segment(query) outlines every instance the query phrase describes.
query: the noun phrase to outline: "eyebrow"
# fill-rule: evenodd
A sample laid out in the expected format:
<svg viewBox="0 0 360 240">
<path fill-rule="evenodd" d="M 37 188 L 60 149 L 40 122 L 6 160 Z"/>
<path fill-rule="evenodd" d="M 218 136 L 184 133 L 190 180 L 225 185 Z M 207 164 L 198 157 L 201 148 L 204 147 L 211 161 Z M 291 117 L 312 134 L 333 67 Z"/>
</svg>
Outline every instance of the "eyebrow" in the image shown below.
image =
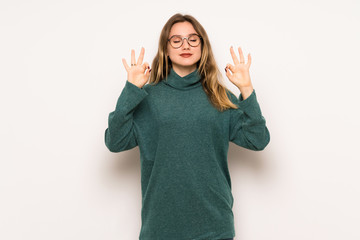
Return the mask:
<svg viewBox="0 0 360 240">
<path fill-rule="evenodd" d="M 196 33 L 192 33 L 188 34 L 188 36 L 193 35 L 199 35 Z M 184 35 L 173 35 L 171 36 L 170 37 L 170 38 L 174 36 L 178 36 L 182 37 Z"/>
</svg>

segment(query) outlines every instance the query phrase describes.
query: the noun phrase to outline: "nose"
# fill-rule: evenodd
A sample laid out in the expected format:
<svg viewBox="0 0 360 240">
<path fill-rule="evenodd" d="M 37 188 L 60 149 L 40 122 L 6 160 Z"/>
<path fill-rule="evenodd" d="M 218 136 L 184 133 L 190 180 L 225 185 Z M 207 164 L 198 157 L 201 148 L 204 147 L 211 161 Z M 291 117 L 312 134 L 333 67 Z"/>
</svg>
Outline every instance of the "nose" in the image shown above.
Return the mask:
<svg viewBox="0 0 360 240">
<path fill-rule="evenodd" d="M 190 48 L 190 46 L 188 40 L 189 39 L 183 39 L 183 46 L 181 47 L 186 48 Z"/>
</svg>

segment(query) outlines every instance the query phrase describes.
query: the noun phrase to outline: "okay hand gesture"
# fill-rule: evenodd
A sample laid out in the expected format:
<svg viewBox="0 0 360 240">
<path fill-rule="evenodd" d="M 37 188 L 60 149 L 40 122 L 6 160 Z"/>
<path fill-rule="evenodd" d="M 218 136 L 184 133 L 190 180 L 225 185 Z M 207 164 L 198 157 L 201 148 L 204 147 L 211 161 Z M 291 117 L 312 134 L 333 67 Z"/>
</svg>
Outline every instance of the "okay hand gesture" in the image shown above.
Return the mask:
<svg viewBox="0 0 360 240">
<path fill-rule="evenodd" d="M 240 47 L 238 49 L 240 56 L 240 62 L 238 59 L 234 51 L 233 47 L 231 47 L 230 50 L 231 55 L 234 62 L 235 66 L 231 64 L 227 64 L 225 68 L 226 74 L 229 80 L 241 90 L 241 89 L 252 86 L 250 77 L 249 70 L 251 63 L 251 57 L 249 53 L 248 56 L 248 61 L 245 65 L 244 57 L 242 51 Z"/>
<path fill-rule="evenodd" d="M 137 63 L 135 61 L 135 52 L 132 48 L 131 53 L 131 67 L 129 67 L 125 59 L 123 57 L 122 61 L 126 70 L 128 74 L 128 78 L 127 76 L 128 81 L 132 83 L 138 87 L 141 88 L 146 84 L 149 78 L 151 69 L 149 65 L 146 61 L 143 65 L 142 63 L 144 56 L 145 49 L 142 46 L 141 51 Z M 146 73 L 144 71 L 148 70 Z"/>
</svg>

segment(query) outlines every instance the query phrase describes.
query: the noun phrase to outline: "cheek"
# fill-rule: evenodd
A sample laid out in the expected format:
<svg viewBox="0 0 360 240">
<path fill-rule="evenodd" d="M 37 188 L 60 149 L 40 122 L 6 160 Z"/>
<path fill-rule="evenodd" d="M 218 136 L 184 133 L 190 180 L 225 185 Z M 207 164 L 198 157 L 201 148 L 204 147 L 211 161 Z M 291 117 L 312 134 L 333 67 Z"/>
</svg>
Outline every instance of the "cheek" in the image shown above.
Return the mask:
<svg viewBox="0 0 360 240">
<path fill-rule="evenodd" d="M 201 51 L 200 49 L 197 53 L 199 60 L 201 57 Z"/>
<path fill-rule="evenodd" d="M 169 58 L 172 58 L 177 55 L 175 53 L 173 50 L 174 49 L 169 49 L 168 47 L 168 54 Z"/>
<path fill-rule="evenodd" d="M 168 45 L 167 47 L 167 54 L 170 58 L 172 55 L 172 50 Z"/>
</svg>

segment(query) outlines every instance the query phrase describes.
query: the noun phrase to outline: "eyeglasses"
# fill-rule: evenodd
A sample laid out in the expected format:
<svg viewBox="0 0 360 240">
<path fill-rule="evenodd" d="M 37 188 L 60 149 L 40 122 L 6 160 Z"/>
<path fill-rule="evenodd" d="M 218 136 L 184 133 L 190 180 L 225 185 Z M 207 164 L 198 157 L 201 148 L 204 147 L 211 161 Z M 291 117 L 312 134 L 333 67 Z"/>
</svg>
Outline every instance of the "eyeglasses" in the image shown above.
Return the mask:
<svg viewBox="0 0 360 240">
<path fill-rule="evenodd" d="M 193 47 L 195 47 L 199 45 L 201 41 L 202 37 L 200 35 L 196 34 L 191 34 L 190 36 L 181 38 L 181 36 L 177 35 L 172 36 L 169 40 L 168 38 L 168 40 L 173 48 L 179 48 L 183 45 L 184 39 L 186 39 L 189 45 Z"/>
</svg>

